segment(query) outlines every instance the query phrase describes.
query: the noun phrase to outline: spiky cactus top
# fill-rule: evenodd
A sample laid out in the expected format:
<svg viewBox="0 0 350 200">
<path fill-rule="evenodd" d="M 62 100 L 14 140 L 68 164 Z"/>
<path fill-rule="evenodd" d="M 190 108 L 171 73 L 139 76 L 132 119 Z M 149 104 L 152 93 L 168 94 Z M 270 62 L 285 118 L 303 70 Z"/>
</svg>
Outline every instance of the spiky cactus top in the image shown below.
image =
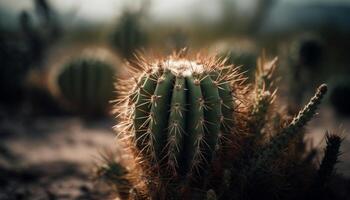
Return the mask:
<svg viewBox="0 0 350 200">
<path fill-rule="evenodd" d="M 148 61 L 143 58 L 139 58 L 139 65 L 130 68 L 131 75 L 134 79 L 120 81 L 117 89 L 122 96 L 117 103 L 116 109 L 120 122 L 116 128 L 130 156 L 127 173 L 122 177 L 128 179 L 130 184 L 130 192 L 127 198 L 136 199 L 252 199 L 255 191 L 260 191 L 261 187 L 256 188 L 251 186 L 260 184 L 257 178 L 274 177 L 283 172 L 287 179 L 273 185 L 291 184 L 287 177 L 289 166 L 284 163 L 290 162 L 298 169 L 304 170 L 302 174 L 294 177 L 299 184 L 299 178 L 305 181 L 304 175 L 312 177 L 313 173 L 306 172 L 310 165 L 305 166 L 302 162 L 302 152 L 296 150 L 304 125 L 310 120 L 315 113 L 316 108 L 326 91 L 327 87 L 322 85 L 308 104 L 293 120 L 289 120 L 272 106 L 275 98 L 275 90 L 271 88 L 273 84 L 272 73 L 277 59 L 267 63 L 263 57 L 259 62 L 256 83 L 252 85 L 243 83 L 247 79 L 234 67 L 225 65 L 226 59 L 207 58 L 199 56 L 191 59 L 180 53 L 161 60 Z M 272 197 L 286 192 L 272 187 L 273 191 L 265 196 Z M 122 193 L 125 199 L 125 189 Z"/>
</svg>

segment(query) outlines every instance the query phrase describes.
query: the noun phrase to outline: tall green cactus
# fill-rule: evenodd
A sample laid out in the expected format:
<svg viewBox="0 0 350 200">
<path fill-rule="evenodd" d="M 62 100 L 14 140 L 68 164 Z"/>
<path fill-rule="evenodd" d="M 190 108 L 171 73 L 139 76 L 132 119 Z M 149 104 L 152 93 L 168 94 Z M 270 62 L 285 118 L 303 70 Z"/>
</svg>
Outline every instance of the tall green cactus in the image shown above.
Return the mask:
<svg viewBox="0 0 350 200">
<path fill-rule="evenodd" d="M 144 46 L 146 41 L 146 36 L 145 32 L 142 28 L 140 22 L 140 13 L 134 13 L 130 11 L 127 11 L 123 13 L 123 14 L 119 20 L 119 21 L 111 37 L 112 41 L 111 40 L 112 44 L 124 58 L 128 58 L 126 59 L 132 58 L 135 51 Z"/>
<path fill-rule="evenodd" d="M 225 65 L 226 59 L 205 58 L 198 56 L 193 59 L 185 58 L 182 51 L 177 55 L 173 55 L 165 59 L 151 61 L 141 58 L 138 66 L 131 66 L 130 75 L 133 79 L 120 81 L 118 87 L 121 96 L 116 107 L 120 123 L 116 129 L 125 145 L 126 154 L 131 156 L 129 169 L 127 173 L 130 180 L 127 190 L 132 191 L 127 198 L 136 199 L 256 199 L 262 197 L 272 199 L 279 195 L 286 199 L 292 199 L 294 192 L 299 198 L 307 197 L 309 193 L 299 189 L 301 184 L 303 189 L 313 187 L 309 180 L 316 177 L 317 166 L 310 163 L 304 164 L 304 150 L 298 151 L 296 146 L 302 141 L 303 128 L 313 116 L 327 89 L 327 85 L 321 85 L 315 95 L 293 120 L 288 120 L 287 115 L 276 111 L 274 105 L 276 94 L 274 87 L 273 74 L 277 59 L 267 62 L 264 56 L 258 61 L 255 85 L 245 83 L 246 78 L 231 65 Z M 290 173 L 290 163 L 299 174 Z M 120 188 L 126 188 L 117 181 L 113 182 Z M 287 184 L 289 189 L 285 190 L 278 188 Z M 125 195 L 125 190 L 121 193 Z M 312 168 L 313 172 L 308 171 Z"/>
<path fill-rule="evenodd" d="M 113 85 L 116 71 L 113 66 L 99 59 L 87 57 L 81 57 L 72 60 L 63 66 L 61 70 L 58 73 L 56 79 L 56 86 L 59 93 L 64 100 L 73 110 L 86 113 L 95 114 L 101 114 L 106 112 L 109 105 L 109 101 L 112 99 L 114 90 Z"/>
</svg>

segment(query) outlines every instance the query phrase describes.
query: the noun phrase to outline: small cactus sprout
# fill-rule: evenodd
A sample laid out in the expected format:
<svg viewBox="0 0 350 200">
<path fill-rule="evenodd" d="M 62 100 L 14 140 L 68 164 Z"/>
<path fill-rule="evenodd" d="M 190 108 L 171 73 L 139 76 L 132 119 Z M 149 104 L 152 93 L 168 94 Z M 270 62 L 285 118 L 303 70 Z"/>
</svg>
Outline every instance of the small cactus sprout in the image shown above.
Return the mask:
<svg viewBox="0 0 350 200">
<path fill-rule="evenodd" d="M 80 56 L 82 57 L 75 58 L 63 65 L 59 70 L 54 73 L 52 90 L 55 95 L 60 97 L 70 110 L 90 114 L 103 114 L 107 111 L 113 96 L 114 86 L 113 87 L 116 71 L 116 70 L 113 66 L 101 59 L 87 56 Z"/>
<path fill-rule="evenodd" d="M 113 187 L 118 193 L 121 198 L 126 199 L 130 196 L 130 191 L 132 188 L 129 180 L 126 178 L 127 174 L 127 169 L 122 164 L 122 161 L 121 156 L 119 151 L 113 152 L 109 149 L 105 149 L 101 154 L 101 158 L 104 165 L 102 166 L 98 166 L 96 173 L 98 177 L 96 178 L 99 178 L 105 181 Z M 124 162 L 123 164 L 126 165 Z M 118 160 L 115 159 L 118 158 Z"/>
<path fill-rule="evenodd" d="M 257 199 L 263 197 L 270 199 L 289 199 L 296 196 L 302 198 L 307 197 L 307 188 L 313 187 L 309 180 L 314 178 L 318 167 L 311 162 L 305 164 L 304 151 L 296 151 L 296 145 L 302 142 L 303 128 L 313 116 L 327 89 L 327 85 L 321 85 L 309 102 L 293 120 L 275 108 L 276 92 L 273 74 L 277 59 L 267 61 L 264 54 L 258 61 L 255 84 L 246 83 L 247 78 L 234 65 L 227 65 L 227 58 L 220 59 L 198 55 L 194 57 L 188 56 L 184 50 L 163 59 L 148 60 L 142 57 L 138 57 L 139 64 L 130 66 L 130 80 L 119 81 L 117 93 L 121 95 L 116 106 L 119 123 L 116 127 L 120 140 L 125 146 L 125 155 L 130 155 L 129 160 L 130 165 L 126 177 L 129 177 L 132 188 L 128 198 L 135 199 Z"/>
<path fill-rule="evenodd" d="M 332 192 L 326 192 L 330 190 L 331 183 L 334 173 L 335 175 L 335 165 L 339 162 L 340 148 L 343 139 L 342 138 L 339 133 L 331 133 L 327 131 L 325 141 L 326 139 L 326 146 L 324 152 L 323 158 L 317 171 L 316 176 L 313 187 L 309 195 L 310 199 L 331 199 L 333 195 Z"/>
<path fill-rule="evenodd" d="M 337 162 L 338 162 L 338 158 L 340 154 L 340 147 L 342 140 L 340 136 L 336 134 L 332 134 L 327 132 L 326 135 L 326 145 L 327 145 L 324 151 L 324 156 L 319 168 L 318 173 L 319 179 L 321 186 L 324 186 L 327 182 L 328 184 L 329 180 L 334 172 L 334 168 Z"/>
</svg>

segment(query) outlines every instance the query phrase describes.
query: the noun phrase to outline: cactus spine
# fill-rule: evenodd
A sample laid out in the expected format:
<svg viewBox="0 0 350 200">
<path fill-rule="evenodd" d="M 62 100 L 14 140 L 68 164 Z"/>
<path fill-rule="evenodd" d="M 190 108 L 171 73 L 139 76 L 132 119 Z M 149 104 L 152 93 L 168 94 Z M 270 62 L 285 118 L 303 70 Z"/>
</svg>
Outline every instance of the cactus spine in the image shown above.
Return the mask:
<svg viewBox="0 0 350 200">
<path fill-rule="evenodd" d="M 221 69 L 209 68 L 205 69 L 203 64 L 193 63 L 183 60 L 177 60 L 170 63 L 162 63 L 150 72 L 143 75 L 139 84 L 141 87 L 136 90 L 138 96 L 135 106 L 134 114 L 135 134 L 135 140 L 140 151 L 151 158 L 153 164 L 158 165 L 165 161 L 173 175 L 188 174 L 192 174 L 195 169 L 204 168 L 211 160 L 220 136 L 232 128 L 233 106 L 233 99 L 230 87 L 227 82 L 228 76 L 219 71 Z M 190 69 L 191 64 L 195 69 Z"/>
<path fill-rule="evenodd" d="M 233 65 L 226 66 L 226 59 L 209 58 L 198 56 L 192 59 L 186 57 L 182 50 L 179 54 L 175 54 L 163 60 L 155 60 L 151 62 L 138 56 L 139 66 L 130 66 L 131 79 L 127 81 L 120 81 L 118 89 L 121 96 L 117 103 L 116 110 L 120 122 L 116 128 L 126 148 L 127 155 L 131 155 L 128 177 L 131 177 L 129 198 L 134 199 L 254 199 L 262 197 L 274 199 L 275 195 L 290 198 L 295 193 L 301 198 L 306 197 L 307 192 L 298 189 L 302 183 L 304 188 L 313 188 L 308 180 L 316 177 L 306 169 L 318 170 L 312 163 L 302 164 L 304 151 L 296 152 L 294 146 L 302 140 L 303 128 L 313 116 L 327 89 L 327 85 L 321 85 L 312 99 L 293 120 L 289 121 L 284 113 L 276 112 L 274 104 L 276 94 L 272 75 L 277 59 L 267 62 L 264 55 L 259 61 L 255 85 L 244 83 L 247 79 Z M 289 162 L 293 164 L 295 170 L 302 173 L 291 176 Z M 278 187 L 284 184 L 288 186 L 288 190 L 283 190 Z"/>
</svg>

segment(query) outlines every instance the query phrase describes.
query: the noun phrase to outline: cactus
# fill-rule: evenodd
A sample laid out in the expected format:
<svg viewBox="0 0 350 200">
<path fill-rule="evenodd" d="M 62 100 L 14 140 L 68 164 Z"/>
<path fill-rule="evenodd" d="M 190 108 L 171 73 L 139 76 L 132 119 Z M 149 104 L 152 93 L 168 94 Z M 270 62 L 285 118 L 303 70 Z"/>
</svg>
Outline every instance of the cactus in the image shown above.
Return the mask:
<svg viewBox="0 0 350 200">
<path fill-rule="evenodd" d="M 146 40 L 146 36 L 145 31 L 141 28 L 140 19 L 140 14 L 138 13 L 134 13 L 130 11 L 126 11 L 121 17 L 119 20 L 119 22 L 116 27 L 114 32 L 112 34 L 112 44 L 124 58 L 129 59 L 132 57 L 136 50 L 137 50 L 145 45 Z"/>
<path fill-rule="evenodd" d="M 303 156 L 305 152 L 297 148 L 298 143 L 302 141 L 303 129 L 308 121 L 312 119 L 320 102 L 327 91 L 327 86 L 323 84 L 317 90 L 315 95 L 299 114 L 291 120 L 282 112 L 278 112 L 275 105 L 276 91 L 274 87 L 273 74 L 277 59 L 268 62 L 263 55 L 258 61 L 255 84 L 246 83 L 247 78 L 239 72 L 238 68 L 226 64 L 226 59 L 209 58 L 198 55 L 193 58 L 181 51 L 162 60 L 149 61 L 142 57 L 138 57 L 139 66 L 130 66 L 131 79 L 120 81 L 117 89 L 121 95 L 116 106 L 119 122 L 116 128 L 120 139 L 125 146 L 125 155 L 129 155 L 128 161 L 130 165 L 126 176 L 130 181 L 129 196 L 122 199 L 256 199 L 260 198 L 279 199 L 307 198 L 308 194 L 307 189 L 314 187 L 308 179 L 317 179 L 317 166 L 309 162 L 305 164 Z"/>
<path fill-rule="evenodd" d="M 331 134 L 327 132 L 326 135 L 326 141 L 327 145 L 324 154 L 325 154 L 323 159 L 320 165 L 320 167 L 318 171 L 318 176 L 320 180 L 319 183 L 322 187 L 323 186 L 329 182 L 329 180 L 334 172 L 334 168 L 336 164 L 338 161 L 338 157 L 340 154 L 340 147 L 342 140 L 340 136 L 335 134 Z"/>
<path fill-rule="evenodd" d="M 349 117 L 350 115 L 350 108 L 348 104 L 348 103 L 350 99 L 350 84 L 349 77 L 345 76 L 346 77 L 339 77 L 338 75 L 337 80 L 331 81 L 333 82 L 332 86 L 330 90 L 330 103 L 337 114 L 345 117 Z"/>
<path fill-rule="evenodd" d="M 284 61 L 283 68 L 281 68 L 282 73 L 286 74 L 286 78 L 290 93 L 294 94 L 289 97 L 292 104 L 290 109 L 294 112 L 297 110 L 296 106 L 302 106 L 302 100 L 304 100 L 306 95 L 313 90 L 313 88 L 323 80 L 327 78 L 329 74 L 325 73 L 328 66 L 325 64 L 326 50 L 323 39 L 320 36 L 314 35 L 305 34 L 292 39 L 292 41 L 288 42 L 285 49 L 281 48 L 281 56 Z M 299 88 L 303 88 L 302 90 Z"/>
<path fill-rule="evenodd" d="M 256 63 L 255 63 L 258 57 L 258 55 L 256 52 L 252 52 L 232 49 L 228 51 L 226 55 L 222 54 L 221 56 L 228 56 L 231 63 L 237 65 L 241 65 L 246 69 L 242 69 L 245 70 L 248 72 L 253 72 L 254 67 Z M 252 74 L 249 76 L 253 77 L 254 75 Z"/>
<path fill-rule="evenodd" d="M 251 79 L 253 80 L 254 78 L 254 68 L 256 64 L 256 62 L 259 56 L 259 52 L 257 50 L 257 46 L 250 41 L 246 41 L 242 40 L 244 41 L 234 42 L 227 42 L 223 44 L 219 43 L 214 45 L 213 48 L 214 52 L 219 52 L 215 54 L 217 54 L 218 58 L 224 57 L 228 58 L 227 59 L 228 64 L 232 64 L 237 66 L 241 66 L 241 71 L 246 71 L 246 75 Z"/>
<path fill-rule="evenodd" d="M 109 106 L 109 102 L 112 98 L 114 89 L 113 90 L 114 76 L 116 72 L 114 67 L 108 63 L 97 58 L 82 56 L 74 59 L 65 64 L 60 70 L 55 73 L 55 77 L 53 79 L 54 83 L 53 92 L 62 97 L 64 102 L 71 108 L 76 111 L 91 114 L 104 114 Z"/>
<path fill-rule="evenodd" d="M 130 192 L 131 186 L 129 180 L 126 178 L 127 174 L 127 169 L 119 162 L 121 161 L 115 159 L 117 156 L 120 157 L 120 152 L 118 151 L 115 152 L 107 149 L 105 149 L 101 155 L 101 159 L 105 164 L 102 166 L 98 166 L 96 170 L 96 175 L 97 173 L 98 177 L 104 180 L 113 186 L 114 186 L 115 190 L 117 190 L 120 197 L 124 199 L 128 197 Z"/>
<path fill-rule="evenodd" d="M 292 47 L 295 52 L 296 56 L 296 62 L 301 65 L 308 68 L 316 67 L 317 68 L 320 64 L 322 61 L 323 55 L 325 50 L 323 45 L 320 39 L 313 37 L 315 38 L 309 37 L 311 38 L 303 38 L 295 43 Z"/>
<path fill-rule="evenodd" d="M 4 103 L 6 105 L 17 105 L 24 96 L 24 80 L 27 73 L 29 69 L 26 63 L 29 58 L 27 53 L 21 47 L 22 43 L 18 42 L 13 42 L 16 40 L 10 37 L 12 33 L 7 33 L 0 28 L 0 71 L 1 69 L 0 78 L 0 89 L 2 92 L 0 99 L 0 103 Z"/>
<path fill-rule="evenodd" d="M 60 25 L 55 19 L 54 11 L 46 0 L 34 0 L 36 12 L 32 13 L 25 11 L 23 11 L 19 14 L 18 19 L 19 32 L 14 32 L 0 25 L 0 61 L 1 65 L 0 82 L 2 94 L 0 98 L 0 102 L 8 106 L 11 105 L 18 105 L 31 92 L 27 91 L 25 79 L 33 68 L 39 68 L 43 66 L 43 61 L 45 53 L 52 43 L 57 40 L 61 33 Z M 35 24 L 33 18 L 32 19 L 33 13 L 40 22 L 45 21 L 45 23 Z"/>
<path fill-rule="evenodd" d="M 35 24 L 33 19 L 31 13 L 23 10 L 19 16 L 19 24 L 21 29 L 23 40 L 27 49 L 27 52 L 29 59 L 26 64 L 31 66 L 42 67 L 43 65 L 42 61 L 45 56 L 46 52 L 62 35 L 62 28 L 58 20 L 55 10 L 51 8 L 51 5 L 45 0 L 35 0 L 35 14 L 38 19 L 39 24 Z"/>
</svg>

